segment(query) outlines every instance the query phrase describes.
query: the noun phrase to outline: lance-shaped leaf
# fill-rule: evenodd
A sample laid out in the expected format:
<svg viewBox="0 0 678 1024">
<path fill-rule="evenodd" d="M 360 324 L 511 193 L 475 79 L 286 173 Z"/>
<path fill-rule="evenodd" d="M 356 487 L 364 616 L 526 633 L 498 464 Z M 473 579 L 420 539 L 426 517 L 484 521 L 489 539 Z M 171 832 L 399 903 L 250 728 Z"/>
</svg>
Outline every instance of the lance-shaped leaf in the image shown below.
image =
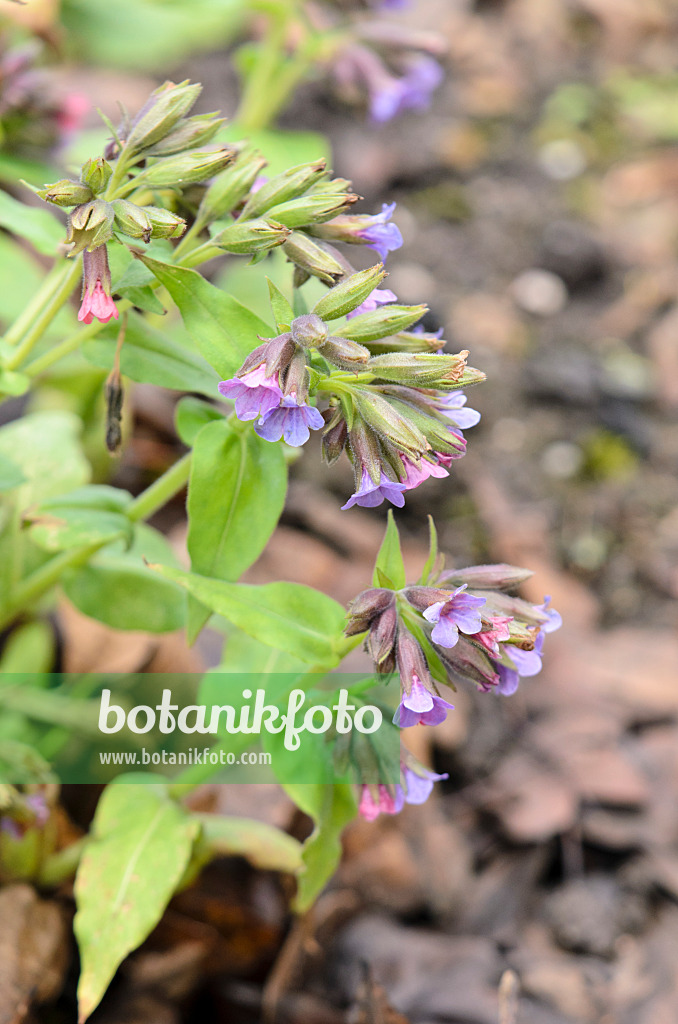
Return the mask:
<svg viewBox="0 0 678 1024">
<path fill-rule="evenodd" d="M 316 784 L 297 785 L 293 784 L 282 786 L 294 802 L 314 820 L 315 829 L 303 845 L 302 856 L 304 867 L 298 877 L 298 889 L 293 908 L 299 913 L 303 913 L 310 908 L 339 865 L 342 853 L 341 834 L 346 825 L 354 818 L 357 812 L 356 796 L 352 786 L 345 783 L 332 785 Z"/>
<path fill-rule="evenodd" d="M 232 377 L 240 367 L 246 357 L 259 343 L 259 336 L 270 337 L 274 333 L 268 325 L 234 298 L 210 283 L 196 271 L 167 264 L 140 253 L 138 257 L 166 288 L 179 309 L 186 327 L 201 354 L 224 379 Z"/>
<path fill-rule="evenodd" d="M 78 988 L 79 1021 L 84 1022 L 98 1005 L 122 960 L 143 941 L 157 924 L 186 869 L 200 824 L 168 797 L 165 785 L 153 784 L 156 777 L 149 775 L 149 785 L 116 783 L 108 787 L 100 799 L 94 821 L 92 837 L 88 842 L 78 869 L 75 886 L 77 909 L 74 925 L 81 961 L 81 973 Z"/>
<path fill-rule="evenodd" d="M 225 582 L 161 565 L 152 565 L 152 569 L 185 588 L 191 595 L 249 635 L 269 645 L 294 655 L 309 664 L 324 668 L 335 666 L 339 661 L 345 621 L 345 610 L 338 602 L 312 588 L 299 584 L 279 582 L 258 586 Z"/>
<path fill-rule="evenodd" d="M 406 574 L 401 550 L 399 534 L 392 511 L 388 509 L 388 515 L 387 528 L 376 560 L 373 581 L 373 586 L 382 586 L 381 580 L 385 578 L 389 580 L 394 589 L 402 589 L 406 584 Z"/>
</svg>

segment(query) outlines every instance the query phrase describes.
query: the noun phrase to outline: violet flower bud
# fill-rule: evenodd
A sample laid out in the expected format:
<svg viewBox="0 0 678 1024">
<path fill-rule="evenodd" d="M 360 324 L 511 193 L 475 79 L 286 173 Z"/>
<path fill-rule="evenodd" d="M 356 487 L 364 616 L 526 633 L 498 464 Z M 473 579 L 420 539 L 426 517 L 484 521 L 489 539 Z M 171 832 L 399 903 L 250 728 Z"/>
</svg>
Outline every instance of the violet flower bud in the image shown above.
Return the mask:
<svg viewBox="0 0 678 1024">
<path fill-rule="evenodd" d="M 295 318 L 291 325 L 291 331 L 294 341 L 305 348 L 316 348 L 320 349 L 327 339 L 328 333 L 327 327 L 320 316 L 312 312 Z"/>
</svg>

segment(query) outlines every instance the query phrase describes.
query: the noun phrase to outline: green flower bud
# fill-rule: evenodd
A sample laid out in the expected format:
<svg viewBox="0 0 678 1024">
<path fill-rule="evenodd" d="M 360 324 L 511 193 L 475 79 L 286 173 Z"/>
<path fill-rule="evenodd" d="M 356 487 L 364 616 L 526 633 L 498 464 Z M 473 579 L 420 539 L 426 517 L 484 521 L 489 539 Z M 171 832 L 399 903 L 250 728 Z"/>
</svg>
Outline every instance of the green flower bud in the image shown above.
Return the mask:
<svg viewBox="0 0 678 1024">
<path fill-rule="evenodd" d="M 459 381 L 465 369 L 468 350 L 455 355 L 436 355 L 429 353 L 391 353 L 372 357 L 367 368 L 381 379 L 406 384 L 413 387 L 443 387 L 446 383 Z"/>
<path fill-rule="evenodd" d="M 345 324 L 336 329 L 335 334 L 350 337 L 360 342 L 369 342 L 408 328 L 418 321 L 427 312 L 428 307 L 424 305 L 410 306 L 392 304 L 370 312 L 358 315 Z"/>
<path fill-rule="evenodd" d="M 412 332 L 400 332 L 395 335 L 386 337 L 367 344 L 374 355 L 399 351 L 404 352 L 437 352 L 444 347 L 445 341 L 435 333 L 422 332 L 418 333 Z"/>
<path fill-rule="evenodd" d="M 279 222 L 291 228 L 296 228 L 324 221 L 332 217 L 355 202 L 360 198 L 356 195 L 319 194 L 321 195 L 306 195 L 275 206 L 268 210 L 267 214 Z"/>
<path fill-rule="evenodd" d="M 248 193 L 254 182 L 266 164 L 266 160 L 257 153 L 238 156 L 234 164 L 217 175 L 208 185 L 199 207 L 196 220 L 201 227 L 230 213 Z"/>
<path fill-rule="evenodd" d="M 224 118 L 219 118 L 217 112 L 181 119 L 169 134 L 145 151 L 145 156 L 168 156 L 198 147 L 206 145 L 226 122 Z"/>
<path fill-rule="evenodd" d="M 281 174 L 276 176 L 251 195 L 242 212 L 241 217 L 247 219 L 259 216 L 273 207 L 285 203 L 302 195 L 317 181 L 325 175 L 326 163 L 323 159 L 315 162 L 301 165 L 291 168 Z"/>
<path fill-rule="evenodd" d="M 352 275 L 330 290 L 313 308 L 313 312 L 324 320 L 330 321 L 344 316 L 358 307 L 372 292 L 387 275 L 381 263 Z"/>
<path fill-rule="evenodd" d="M 316 346 L 323 357 L 342 369 L 358 371 L 362 369 L 368 369 L 368 362 L 370 354 L 368 349 L 351 340 L 338 337 L 330 337 L 323 343 Z"/>
<path fill-rule="evenodd" d="M 518 586 L 523 583 L 533 575 L 532 571 L 505 564 L 492 564 L 459 569 L 449 570 L 443 573 L 440 578 L 440 582 L 445 582 L 451 587 L 455 588 L 465 583 L 473 589 L 507 590 Z"/>
<path fill-rule="evenodd" d="M 359 414 L 377 435 L 381 435 L 392 442 L 399 450 L 418 458 L 431 448 L 423 432 L 417 427 L 409 416 L 409 410 L 404 414 L 372 388 L 354 388 L 353 395 Z M 379 477 L 372 477 L 376 481 Z"/>
<path fill-rule="evenodd" d="M 158 160 L 140 172 L 134 182 L 153 189 L 170 188 L 180 188 L 185 185 L 206 180 L 227 166 L 234 158 L 234 150 L 220 147 L 218 150 L 189 152 Z"/>
<path fill-rule="evenodd" d="M 125 234 L 134 238 L 141 238 L 147 243 L 151 237 L 152 225 L 146 210 L 124 199 L 116 199 L 111 204 L 114 210 L 116 227 Z"/>
<path fill-rule="evenodd" d="M 144 211 L 147 215 L 151 224 L 151 238 L 180 238 L 184 233 L 186 229 L 186 221 L 182 218 L 164 209 L 153 206 L 144 207 Z"/>
<path fill-rule="evenodd" d="M 283 250 L 290 261 L 294 263 L 301 271 L 319 278 L 323 282 L 332 285 L 344 275 L 344 267 L 328 252 L 302 232 L 293 232 L 283 244 Z"/>
<path fill-rule="evenodd" d="M 272 221 L 262 219 L 252 220 L 244 223 L 239 219 L 221 231 L 212 238 L 212 244 L 233 253 L 246 254 L 264 252 L 282 244 L 290 235 L 289 229 Z"/>
<path fill-rule="evenodd" d="M 292 321 L 291 328 L 292 337 L 297 344 L 307 348 L 316 348 L 320 349 L 327 339 L 328 332 L 325 324 L 320 317 L 312 313 L 299 316 Z"/>
<path fill-rule="evenodd" d="M 152 93 L 147 102 L 137 116 L 126 139 L 125 152 L 130 156 L 154 145 L 166 137 L 175 126 L 188 112 L 196 101 L 203 88 L 198 84 L 190 85 L 187 80 L 178 84 L 167 81 Z"/>
<path fill-rule="evenodd" d="M 74 256 L 85 250 L 89 252 L 109 241 L 112 236 L 115 216 L 112 204 L 97 199 L 74 208 L 70 216 L 68 230 L 67 241 L 74 244 L 69 256 Z"/>
<path fill-rule="evenodd" d="M 50 185 L 46 185 L 44 189 L 35 191 L 37 195 L 44 200 L 61 207 L 67 207 L 86 203 L 94 197 L 90 188 L 85 185 L 67 179 L 63 179 Z"/>
<path fill-rule="evenodd" d="M 81 182 L 90 188 L 92 192 L 96 195 L 105 190 L 112 174 L 112 169 L 110 165 L 102 156 L 98 158 L 88 160 L 83 166 L 81 176 Z"/>
</svg>

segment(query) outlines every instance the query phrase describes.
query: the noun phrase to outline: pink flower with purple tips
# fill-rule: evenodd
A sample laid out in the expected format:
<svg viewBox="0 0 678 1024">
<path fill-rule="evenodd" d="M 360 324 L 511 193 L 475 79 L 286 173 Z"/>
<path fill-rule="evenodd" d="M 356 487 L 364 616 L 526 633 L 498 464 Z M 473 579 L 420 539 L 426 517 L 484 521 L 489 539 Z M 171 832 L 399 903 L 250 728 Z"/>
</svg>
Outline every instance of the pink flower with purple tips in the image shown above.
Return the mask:
<svg viewBox="0 0 678 1024">
<path fill-rule="evenodd" d="M 431 477 L 438 478 L 443 478 L 449 475 L 448 470 L 441 465 L 430 461 L 423 457 L 418 464 L 406 456 L 401 456 L 406 472 L 405 483 L 407 491 L 417 487 L 427 479 Z"/>
<path fill-rule="evenodd" d="M 219 383 L 218 390 L 226 398 L 235 400 L 235 408 L 237 417 L 242 421 L 252 420 L 259 416 L 264 417 L 269 413 L 278 408 L 283 397 L 278 380 L 278 375 L 267 376 L 264 363 L 254 369 L 242 375 Z"/>
<path fill-rule="evenodd" d="M 484 598 L 476 597 L 465 593 L 468 585 L 464 584 L 453 591 L 447 601 L 440 601 L 433 604 L 423 612 L 424 617 L 430 622 L 435 624 L 431 636 L 433 642 L 447 648 L 452 648 L 458 643 L 460 629 L 463 633 L 470 634 L 479 633 L 482 628 L 482 621 L 479 610 L 486 602 Z"/>
<path fill-rule="evenodd" d="M 374 821 L 382 813 L 393 815 L 399 813 L 405 803 L 405 796 L 402 786 L 398 784 L 394 788 L 393 794 L 386 785 L 380 784 L 375 787 L 366 785 L 361 786 L 361 797 L 359 805 L 359 812 L 366 821 Z"/>
</svg>

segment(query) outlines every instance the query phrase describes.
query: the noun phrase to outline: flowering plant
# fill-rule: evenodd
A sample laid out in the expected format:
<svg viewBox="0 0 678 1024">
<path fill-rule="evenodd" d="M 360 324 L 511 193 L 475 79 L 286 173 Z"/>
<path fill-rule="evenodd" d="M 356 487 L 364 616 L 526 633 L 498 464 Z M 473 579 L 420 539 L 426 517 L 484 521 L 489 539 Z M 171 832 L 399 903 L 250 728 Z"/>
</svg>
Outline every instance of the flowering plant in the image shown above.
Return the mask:
<svg viewBox="0 0 678 1024">
<path fill-rule="evenodd" d="M 349 181 L 333 178 L 320 158 L 265 176 L 265 157 L 247 143 L 221 142 L 223 122 L 217 114 L 191 115 L 200 86 L 165 82 L 136 115 L 114 125 L 104 153 L 85 162 L 79 175 L 33 189 L 47 207 L 26 209 L 8 196 L 15 233 L 52 252 L 62 231 L 50 208 L 68 210 L 65 240 L 43 285 L 7 329 L 0 345 L 0 395 L 9 398 L 35 393 L 82 369 L 82 357 L 106 372 L 104 440 L 112 452 L 124 445 L 126 380 L 180 390 L 175 423 L 186 453 L 136 497 L 122 488 L 94 482 L 80 433 L 89 424 L 83 410 L 30 406 L 22 417 L 0 428 L 0 488 L 3 498 L 0 544 L 0 626 L 9 636 L 0 670 L 36 672 L 34 630 L 45 636 L 45 611 L 58 586 L 81 612 L 114 628 L 162 633 L 184 627 L 191 643 L 214 616 L 229 624 L 224 670 L 241 642 L 247 672 L 274 658 L 303 691 L 336 668 L 353 648 L 365 644 L 380 682 L 399 676 L 400 696 L 389 731 L 398 741 L 397 761 L 381 774 L 385 755 L 375 738 L 332 735 L 324 751 L 346 767 L 333 786 L 283 783 L 291 798 L 314 820 L 315 830 L 303 845 L 277 830 L 245 821 L 195 814 L 182 798 L 211 772 L 189 770 L 168 781 L 152 773 L 109 786 L 99 801 L 91 835 L 60 851 L 54 825 L 57 788 L 49 769 L 56 734 L 36 728 L 34 721 L 79 727 L 72 699 L 53 687 L 41 695 L 29 684 L 0 692 L 0 707 L 11 695 L 6 769 L 0 789 L 0 870 L 4 877 L 31 877 L 48 886 L 76 871 L 76 930 L 83 964 L 78 996 L 83 1021 L 96 1007 L 121 961 L 153 929 L 174 891 L 214 855 L 230 851 L 248 854 L 269 866 L 298 875 L 297 911 L 308 909 L 339 863 L 341 830 L 359 812 L 368 820 L 426 800 L 440 775 L 419 764 L 399 741 L 399 730 L 441 722 L 453 707 L 448 689 L 463 683 L 506 695 L 539 669 L 544 635 L 559 624 L 555 612 L 508 594 L 529 574 L 503 565 L 444 571 L 432 525 L 430 554 L 417 584 L 407 584 L 393 515 L 375 566 L 373 586 L 356 597 L 349 610 L 313 588 L 285 582 L 252 585 L 238 581 L 265 549 L 283 510 L 291 451 L 321 431 L 322 458 L 331 465 L 344 454 L 353 466 L 356 487 L 343 506 L 349 522 L 353 506 L 404 505 L 407 493 L 428 478 L 446 478 L 466 448 L 465 432 L 480 420 L 462 391 L 485 377 L 467 364 L 469 352 L 448 353 L 442 336 L 417 327 L 427 307 L 401 304 L 384 284 L 384 261 L 402 242 L 391 203 L 374 213 L 353 212 L 358 199 Z M 260 267 L 273 250 L 283 254 L 287 283 L 268 282 L 270 309 L 251 310 L 195 269 L 226 254 L 247 255 Z M 165 539 L 145 521 L 187 486 L 189 569 L 180 568 Z M 374 250 L 380 262 L 357 271 L 349 255 L 356 245 Z M 310 279 L 326 287 L 319 297 L 307 300 Z M 363 700 L 364 679 L 349 691 L 356 704 Z"/>
</svg>

